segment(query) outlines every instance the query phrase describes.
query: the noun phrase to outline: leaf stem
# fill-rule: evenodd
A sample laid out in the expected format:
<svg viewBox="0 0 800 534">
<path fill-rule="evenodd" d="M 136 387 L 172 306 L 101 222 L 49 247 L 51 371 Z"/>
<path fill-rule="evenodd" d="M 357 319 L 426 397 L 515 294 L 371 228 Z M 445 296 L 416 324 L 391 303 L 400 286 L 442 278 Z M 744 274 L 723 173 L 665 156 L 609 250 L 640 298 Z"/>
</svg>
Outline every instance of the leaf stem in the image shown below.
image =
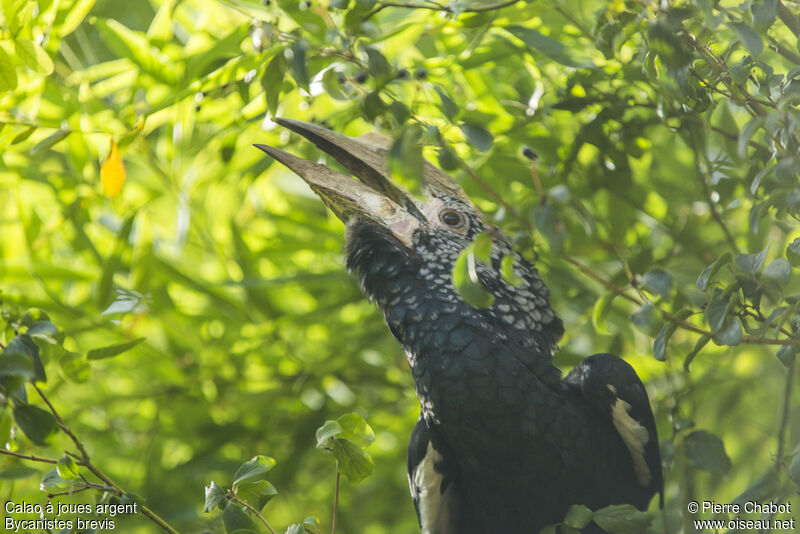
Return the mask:
<svg viewBox="0 0 800 534">
<path fill-rule="evenodd" d="M 335 486 L 334 501 L 332 517 L 332 521 L 331 534 L 335 534 L 338 509 L 339 490 L 340 484 L 340 474 L 337 470 L 336 477 Z"/>
<path fill-rule="evenodd" d="M 239 504 L 245 507 L 253 513 L 267 528 L 272 534 L 277 534 L 277 533 L 262 514 L 254 507 L 252 505 L 241 499 L 238 496 L 234 495 L 233 500 Z"/>
</svg>

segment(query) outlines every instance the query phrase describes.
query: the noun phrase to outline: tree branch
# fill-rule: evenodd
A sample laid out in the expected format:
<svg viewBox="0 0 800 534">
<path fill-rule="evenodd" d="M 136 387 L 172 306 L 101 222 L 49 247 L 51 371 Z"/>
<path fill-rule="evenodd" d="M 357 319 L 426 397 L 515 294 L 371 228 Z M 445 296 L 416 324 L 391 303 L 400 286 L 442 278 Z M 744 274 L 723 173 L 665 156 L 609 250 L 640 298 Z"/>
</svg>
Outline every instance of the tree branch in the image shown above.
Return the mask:
<svg viewBox="0 0 800 534">
<path fill-rule="evenodd" d="M 120 495 L 128 493 L 106 475 L 96 466 L 91 461 L 87 451 L 84 445 L 71 430 L 62 418 L 48 398 L 34 382 L 32 386 L 46 405 L 56 420 L 60 428 L 72 441 L 80 453 L 80 465 L 84 466 L 96 476 L 104 482 Z M 178 534 L 180 533 L 148 507 L 139 503 L 139 511 L 169 534 Z"/>
<path fill-rule="evenodd" d="M 452 13 L 456 13 L 457 11 L 450 6 L 439 4 L 435 2 L 431 2 L 424 4 L 409 2 L 399 2 L 389 1 L 380 3 L 364 17 L 365 20 L 373 16 L 384 9 L 390 7 L 396 7 L 414 9 L 424 9 Z M 509 0 L 505 1 L 486 5 L 469 7 L 459 10 L 458 13 L 479 12 L 493 11 L 507 7 L 519 2 L 521 0 Z"/>
<path fill-rule="evenodd" d="M 800 22 L 796 17 L 781 1 L 779 5 L 778 15 L 781 20 L 792 32 L 796 37 L 800 37 Z"/>
<path fill-rule="evenodd" d="M 43 457 L 32 455 L 28 455 L 6 450 L 4 449 L 0 449 L 0 454 L 2 454 L 26 460 L 37 462 L 53 464 L 57 464 L 58 460 L 50 458 Z"/>
</svg>

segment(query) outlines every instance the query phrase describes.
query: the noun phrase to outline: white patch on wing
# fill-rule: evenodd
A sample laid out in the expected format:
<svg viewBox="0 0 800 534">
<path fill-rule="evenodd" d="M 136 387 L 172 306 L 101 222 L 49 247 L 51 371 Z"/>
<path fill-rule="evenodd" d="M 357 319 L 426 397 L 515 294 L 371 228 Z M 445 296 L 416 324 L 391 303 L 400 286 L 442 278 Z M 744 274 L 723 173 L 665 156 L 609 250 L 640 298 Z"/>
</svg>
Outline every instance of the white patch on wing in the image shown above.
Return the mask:
<svg viewBox="0 0 800 534">
<path fill-rule="evenodd" d="M 614 425 L 624 442 L 631 455 L 637 480 L 641 486 L 648 486 L 652 479 L 652 475 L 645 459 L 645 447 L 649 441 L 649 434 L 646 428 L 644 427 L 630 415 L 629 411 L 631 407 L 629 403 L 621 399 L 616 398 L 612 407 L 612 420 Z M 610 385 L 608 389 L 613 389 Z"/>
<path fill-rule="evenodd" d="M 441 490 L 443 475 L 435 470 L 435 464 L 442 461 L 442 457 L 429 441 L 425 456 L 409 476 L 409 483 L 412 496 L 417 503 L 421 528 L 421 534 L 438 534 L 451 532 L 451 523 L 450 510 L 452 503 L 452 486 L 451 484 L 443 494 Z"/>
</svg>

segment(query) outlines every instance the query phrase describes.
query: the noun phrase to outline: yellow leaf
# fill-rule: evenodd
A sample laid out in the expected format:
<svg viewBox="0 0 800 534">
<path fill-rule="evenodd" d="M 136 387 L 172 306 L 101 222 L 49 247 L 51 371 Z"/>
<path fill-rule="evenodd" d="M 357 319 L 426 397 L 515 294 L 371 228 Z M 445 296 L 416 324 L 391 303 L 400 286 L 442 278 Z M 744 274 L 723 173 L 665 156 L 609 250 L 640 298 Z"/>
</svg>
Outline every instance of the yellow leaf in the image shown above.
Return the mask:
<svg viewBox="0 0 800 534">
<path fill-rule="evenodd" d="M 126 173 L 124 165 L 117 145 L 112 139 L 110 152 L 108 157 L 101 167 L 100 174 L 103 193 L 109 197 L 116 197 L 120 192 L 125 181 Z"/>
</svg>

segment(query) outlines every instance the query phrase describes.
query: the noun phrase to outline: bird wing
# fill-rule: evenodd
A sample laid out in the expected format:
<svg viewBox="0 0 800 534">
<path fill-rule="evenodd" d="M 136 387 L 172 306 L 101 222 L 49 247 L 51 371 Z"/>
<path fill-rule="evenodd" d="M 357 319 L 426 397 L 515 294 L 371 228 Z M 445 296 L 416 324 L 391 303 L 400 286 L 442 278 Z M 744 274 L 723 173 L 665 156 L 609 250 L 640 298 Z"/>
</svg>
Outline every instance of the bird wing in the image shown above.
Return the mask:
<svg viewBox="0 0 800 534">
<path fill-rule="evenodd" d="M 579 390 L 585 399 L 609 417 L 630 455 L 637 483 L 644 489 L 649 491 L 649 498 L 656 492 L 660 493 L 660 502 L 663 507 L 663 478 L 656 425 L 646 390 L 633 368 L 625 361 L 611 354 L 597 354 L 585 359 L 574 368 L 564 380 L 565 383 Z"/>
<path fill-rule="evenodd" d="M 446 458 L 443 445 L 434 446 L 434 433 L 429 427 L 424 418 L 420 417 L 412 433 L 408 450 L 408 480 L 422 534 L 455 534 L 460 531 L 457 519 L 460 515 L 457 510 L 460 505 L 456 479 L 457 466 Z"/>
</svg>

